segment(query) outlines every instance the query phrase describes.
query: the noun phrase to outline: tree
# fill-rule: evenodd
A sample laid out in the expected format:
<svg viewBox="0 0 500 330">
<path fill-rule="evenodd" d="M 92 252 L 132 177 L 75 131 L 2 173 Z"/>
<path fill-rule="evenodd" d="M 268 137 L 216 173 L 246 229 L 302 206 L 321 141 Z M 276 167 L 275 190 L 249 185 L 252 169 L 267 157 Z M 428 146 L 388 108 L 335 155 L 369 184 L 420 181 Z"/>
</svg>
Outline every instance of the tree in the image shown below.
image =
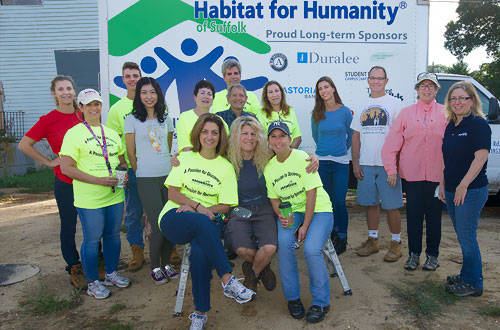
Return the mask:
<svg viewBox="0 0 500 330">
<path fill-rule="evenodd" d="M 452 54 L 461 59 L 475 49 L 479 47 L 486 46 L 486 50 L 488 55 L 497 59 L 500 58 L 500 2 L 497 0 L 477 0 L 473 1 L 461 0 L 457 9 L 458 19 L 455 21 L 451 21 L 446 25 L 445 40 L 445 48 L 449 50 Z"/>
<path fill-rule="evenodd" d="M 490 63 L 485 63 L 481 65 L 480 70 L 472 72 L 471 75 L 482 84 L 498 98 L 500 97 L 500 0 L 460 0 L 460 4 L 457 8 L 458 20 L 447 23 L 445 35 L 445 48 L 458 58 L 459 62 L 476 48 L 485 46 L 487 54 L 494 60 Z"/>
<path fill-rule="evenodd" d="M 500 59 L 491 63 L 485 63 L 481 65 L 480 70 L 472 72 L 471 76 L 483 85 L 493 94 L 500 100 Z"/>
<path fill-rule="evenodd" d="M 449 67 L 445 65 L 439 64 L 433 64 L 428 67 L 428 71 L 430 72 L 441 73 L 458 74 L 463 75 L 470 75 L 468 64 L 464 62 L 460 59 L 458 62 Z"/>
<path fill-rule="evenodd" d="M 428 66 L 428 72 L 441 73 L 448 73 L 448 71 L 450 68 L 448 66 L 440 64 L 436 64 L 432 63 L 434 64 Z"/>
</svg>

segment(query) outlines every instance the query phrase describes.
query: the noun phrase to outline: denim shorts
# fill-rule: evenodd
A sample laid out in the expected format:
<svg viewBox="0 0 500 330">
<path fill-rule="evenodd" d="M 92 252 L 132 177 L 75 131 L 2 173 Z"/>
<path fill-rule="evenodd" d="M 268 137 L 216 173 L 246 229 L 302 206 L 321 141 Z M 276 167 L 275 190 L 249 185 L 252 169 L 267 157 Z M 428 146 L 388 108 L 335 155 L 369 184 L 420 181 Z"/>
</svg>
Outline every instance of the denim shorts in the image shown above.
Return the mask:
<svg viewBox="0 0 500 330">
<path fill-rule="evenodd" d="M 383 166 L 369 166 L 361 165 L 364 175 L 363 180 L 358 180 L 357 191 L 357 202 L 363 206 L 371 206 L 378 205 L 382 200 L 382 209 L 389 210 L 397 209 L 403 206 L 403 201 L 400 175 L 398 175 L 396 185 L 393 189 L 387 182 L 387 175 Z"/>
</svg>

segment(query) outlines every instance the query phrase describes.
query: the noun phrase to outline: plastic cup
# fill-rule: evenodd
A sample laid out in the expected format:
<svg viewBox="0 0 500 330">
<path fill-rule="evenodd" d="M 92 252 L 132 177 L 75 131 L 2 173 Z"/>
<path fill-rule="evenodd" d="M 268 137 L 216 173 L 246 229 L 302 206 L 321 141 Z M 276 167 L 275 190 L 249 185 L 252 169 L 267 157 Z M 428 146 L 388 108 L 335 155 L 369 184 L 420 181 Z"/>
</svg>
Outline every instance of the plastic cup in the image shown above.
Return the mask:
<svg viewBox="0 0 500 330">
<path fill-rule="evenodd" d="M 119 166 L 115 168 L 115 170 L 116 176 L 119 181 L 118 182 L 116 185 L 117 188 L 124 188 L 123 182 L 128 169 L 124 167 Z"/>
<path fill-rule="evenodd" d="M 287 228 L 293 228 L 294 226 L 294 219 L 293 215 L 292 206 L 290 202 L 281 202 L 279 205 L 280 212 L 282 216 L 288 218 L 288 223 Z"/>
</svg>

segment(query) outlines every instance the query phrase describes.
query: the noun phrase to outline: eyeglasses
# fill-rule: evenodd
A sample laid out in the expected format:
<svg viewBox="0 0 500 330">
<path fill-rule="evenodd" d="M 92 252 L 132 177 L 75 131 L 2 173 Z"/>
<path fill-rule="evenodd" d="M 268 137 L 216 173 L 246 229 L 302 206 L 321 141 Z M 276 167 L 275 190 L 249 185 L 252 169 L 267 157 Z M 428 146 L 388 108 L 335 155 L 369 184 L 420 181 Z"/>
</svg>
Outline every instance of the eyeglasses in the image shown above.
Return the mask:
<svg viewBox="0 0 500 330">
<path fill-rule="evenodd" d="M 419 85 L 419 89 L 423 90 L 427 89 L 428 90 L 434 90 L 435 88 L 436 87 L 432 84 L 428 84 L 430 85 Z"/>
<path fill-rule="evenodd" d="M 388 79 L 385 77 L 368 77 L 368 80 L 372 80 L 381 81 Z"/>
<path fill-rule="evenodd" d="M 468 96 L 470 97 L 465 97 L 461 96 L 463 97 L 451 97 L 449 100 L 450 103 L 457 103 L 455 102 L 460 101 L 462 103 L 466 101 L 467 100 L 471 99 L 472 97 Z"/>
</svg>

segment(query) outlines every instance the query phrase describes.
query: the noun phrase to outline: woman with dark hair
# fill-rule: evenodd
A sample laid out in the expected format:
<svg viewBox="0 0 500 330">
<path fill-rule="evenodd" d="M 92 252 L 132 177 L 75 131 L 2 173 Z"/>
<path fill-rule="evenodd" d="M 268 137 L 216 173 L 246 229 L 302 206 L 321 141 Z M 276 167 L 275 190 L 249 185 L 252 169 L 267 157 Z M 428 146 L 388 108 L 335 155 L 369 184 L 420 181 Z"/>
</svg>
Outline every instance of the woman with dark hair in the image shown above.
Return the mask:
<svg viewBox="0 0 500 330">
<path fill-rule="evenodd" d="M 128 156 L 132 169 L 136 173 L 139 196 L 146 212 L 148 221 L 152 229 L 152 234 L 150 240 L 150 248 L 151 276 L 157 285 L 162 284 L 180 275 L 169 265 L 173 246 L 161 233 L 158 226 L 158 216 L 168 199 L 168 190 L 164 184 L 171 167 L 170 162 L 170 154 L 174 129 L 172 120 L 166 113 L 166 106 L 162 91 L 157 81 L 149 77 L 143 77 L 137 83 L 132 113 L 125 120 L 124 131 Z"/>
<path fill-rule="evenodd" d="M 346 197 L 349 179 L 349 168 L 351 140 L 353 131 L 350 127 L 352 120 L 352 111 L 343 104 L 332 78 L 324 76 L 319 79 L 316 84 L 315 103 L 311 119 L 312 136 L 316 144 L 316 153 L 320 160 L 319 174 L 323 183 L 323 187 L 327 192 L 333 205 L 334 215 L 334 227 L 331 236 L 336 251 L 339 255 L 346 251 L 348 223 L 348 213 L 346 203 Z"/>
<path fill-rule="evenodd" d="M 225 158 L 228 141 L 223 120 L 219 117 L 210 113 L 200 115 L 191 132 L 190 141 L 193 150 L 189 152 L 182 152 L 179 156 L 180 165 L 173 168 L 165 183 L 169 190 L 169 200 L 164 207 L 158 219 L 160 230 L 172 242 L 176 244 L 184 244 L 191 243 L 190 265 L 195 312 L 190 315 L 191 323 L 191 329 L 202 329 L 207 321 L 206 313 L 210 308 L 210 282 L 212 275 L 212 268 L 215 268 L 221 280 L 225 297 L 233 298 L 240 304 L 248 302 L 255 297 L 255 292 L 245 287 L 231 274 L 232 270 L 221 241 L 220 214 L 226 213 L 230 207 L 238 204 L 237 182 L 233 166 Z"/>
<path fill-rule="evenodd" d="M 215 93 L 215 89 L 212 83 L 206 80 L 201 80 L 195 85 L 194 92 L 194 98 L 196 106 L 194 109 L 181 113 L 176 126 L 177 131 L 178 151 L 189 151 L 193 147 L 190 141 L 190 135 L 194 125 L 202 114 L 209 113 L 210 109 L 212 105 Z M 224 121 L 225 130 L 228 135 L 229 129 Z"/>
<path fill-rule="evenodd" d="M 483 295 L 483 281 L 481 255 L 476 235 L 480 213 L 485 204 L 488 197 L 488 183 L 486 172 L 488 156 L 491 146 L 491 129 L 485 119 L 479 97 L 473 85 L 466 81 L 461 81 L 452 85 L 448 91 L 445 103 L 445 110 L 448 122 L 444 135 L 442 148 L 444 161 L 444 169 L 439 191 L 441 200 L 445 201 L 456 232 L 458 241 L 462 249 L 463 261 L 461 270 L 459 275 L 448 276 L 446 290 L 450 293 L 461 297 L 470 295 L 475 296 Z"/>
<path fill-rule="evenodd" d="M 119 180 L 116 176 L 116 166 L 127 166 L 124 156 L 124 149 L 119 135 L 113 130 L 101 124 L 102 99 L 99 93 L 92 89 L 85 89 L 78 94 L 78 103 L 82 110 L 84 117 L 83 123 L 76 125 L 65 134 L 60 153 L 62 173 L 74 179 L 74 203 L 78 213 L 83 233 L 83 240 L 81 249 L 83 267 L 88 285 L 87 294 L 98 299 L 105 299 L 110 295 L 111 291 L 102 285 L 110 286 L 127 287 L 131 281 L 117 273 L 121 246 L 120 237 L 120 228 L 123 217 L 125 193 L 122 187 L 117 187 Z M 98 271 L 98 256 L 101 239 L 102 243 L 106 272 L 103 283 L 99 280 Z M 124 182 L 128 179 L 125 175 Z"/>
<path fill-rule="evenodd" d="M 323 320 L 330 307 L 330 291 L 328 271 L 322 253 L 323 247 L 333 229 L 333 221 L 332 206 L 328 195 L 322 187 L 320 176 L 316 173 L 306 173 L 307 155 L 304 151 L 291 148 L 290 130 L 285 123 L 276 121 L 271 124 L 268 130 L 268 142 L 275 155 L 267 164 L 264 171 L 268 195 L 275 213 L 278 217 L 278 252 L 279 268 L 283 291 L 285 298 L 288 302 L 288 308 L 291 316 L 296 319 L 300 319 L 306 316 L 306 320 L 311 323 L 317 323 Z M 297 241 L 305 241 L 304 248 L 304 256 L 307 264 L 312 302 L 307 314 L 300 298 L 301 294 L 297 259 L 295 249 L 295 234 L 297 230 Z M 280 211 L 280 203 L 288 202 L 291 212 L 285 218 Z"/>
<path fill-rule="evenodd" d="M 291 143 L 291 148 L 298 148 L 301 142 L 301 131 L 293 108 L 286 103 L 286 96 L 283 87 L 276 81 L 271 80 L 266 83 L 263 88 L 262 97 L 263 109 L 257 113 L 257 118 L 261 123 L 266 131 L 272 121 L 281 121 L 287 124 L 290 129 L 292 142 Z"/>
<path fill-rule="evenodd" d="M 76 248 L 75 237 L 77 221 L 77 212 L 74 205 L 73 180 L 61 172 L 59 154 L 64 136 L 69 129 L 81 122 L 81 115 L 75 100 L 75 87 L 71 77 L 59 75 L 52 80 L 50 89 L 55 101 L 56 109 L 41 117 L 38 121 L 25 135 L 20 142 L 18 148 L 31 158 L 53 169 L 55 175 L 54 188 L 54 193 L 59 212 L 61 224 L 60 231 L 60 240 L 62 255 L 67 265 L 66 270 L 70 275 L 71 283 L 78 289 L 84 289 L 87 285 L 83 272 L 79 254 Z M 34 148 L 34 144 L 46 137 L 53 153 L 58 156 L 54 159 L 48 159 Z"/>
</svg>

